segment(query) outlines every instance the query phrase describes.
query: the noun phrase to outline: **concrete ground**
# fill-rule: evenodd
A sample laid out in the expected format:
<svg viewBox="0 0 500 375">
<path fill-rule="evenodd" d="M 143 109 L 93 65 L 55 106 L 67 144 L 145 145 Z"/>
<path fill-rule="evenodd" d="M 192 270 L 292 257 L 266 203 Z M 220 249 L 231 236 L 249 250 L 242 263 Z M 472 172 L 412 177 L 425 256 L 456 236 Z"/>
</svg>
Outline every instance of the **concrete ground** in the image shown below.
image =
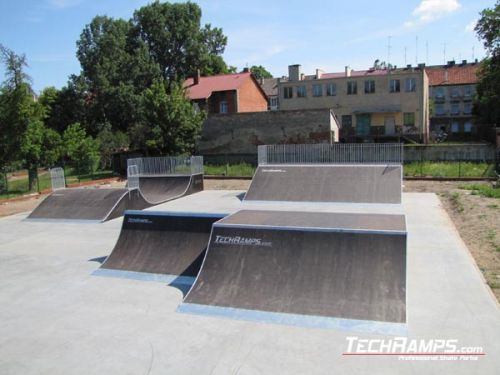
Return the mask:
<svg viewBox="0 0 500 375">
<path fill-rule="evenodd" d="M 175 311 L 183 296 L 180 290 L 161 283 L 90 276 L 104 258 L 109 254 L 119 234 L 121 218 L 102 224 L 47 223 L 23 221 L 25 213 L 0 219 L 0 374 L 327 374 L 498 374 L 500 367 L 498 333 L 500 329 L 500 311 L 468 251 L 435 195 L 424 193 L 406 193 L 403 197 L 403 209 L 407 216 L 408 235 L 408 339 L 456 339 L 459 346 L 481 346 L 486 354 L 473 361 L 405 361 L 396 356 L 341 356 L 347 349 L 347 337 L 356 336 L 363 339 L 385 337 L 359 332 L 303 328 L 184 314 Z M 239 206 L 239 200 L 226 191 L 215 195 L 196 195 L 162 205 L 162 209 L 204 210 L 209 207 L 229 210 Z M 337 209 L 350 210 L 344 204 Z"/>
</svg>

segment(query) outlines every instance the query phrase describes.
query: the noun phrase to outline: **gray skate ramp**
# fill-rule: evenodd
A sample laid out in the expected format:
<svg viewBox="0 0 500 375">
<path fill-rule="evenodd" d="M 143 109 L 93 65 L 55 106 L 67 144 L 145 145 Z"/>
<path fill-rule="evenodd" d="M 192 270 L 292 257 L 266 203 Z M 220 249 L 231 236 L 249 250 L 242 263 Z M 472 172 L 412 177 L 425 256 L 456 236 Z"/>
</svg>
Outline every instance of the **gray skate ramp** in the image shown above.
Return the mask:
<svg viewBox="0 0 500 375">
<path fill-rule="evenodd" d="M 400 329 L 406 323 L 406 229 L 404 215 L 379 215 L 261 211 L 240 211 L 214 224 L 208 249 L 200 272 L 191 290 L 178 310 L 182 312 L 195 313 L 318 327 L 336 327 L 346 321 L 357 321 L 356 325 L 367 325 L 366 321 L 393 323 Z M 392 328 L 379 328 L 389 333 Z"/>
<path fill-rule="evenodd" d="M 187 175 L 152 176 L 140 177 L 139 182 L 139 188 L 147 201 L 153 204 L 158 204 L 189 194 L 203 190 L 203 174 L 197 174 L 191 176 Z"/>
<path fill-rule="evenodd" d="M 73 188 L 69 189 L 61 189 L 52 193 L 43 200 L 32 212 L 27 219 L 77 220 L 106 221 L 121 216 L 126 209 L 143 209 L 151 206 L 143 197 L 138 190 L 129 191 L 128 189 L 112 188 Z"/>
<path fill-rule="evenodd" d="M 103 264 L 100 269 L 94 272 L 95 275 L 108 276 L 129 277 L 137 279 L 152 280 L 170 282 L 192 283 L 198 273 L 209 238 L 213 223 L 223 218 L 226 214 L 208 214 L 173 212 L 126 211 L 120 235 L 112 252 Z"/>
<path fill-rule="evenodd" d="M 383 203 L 400 204 L 402 191 L 402 167 L 397 165 L 282 165 L 267 165 L 258 167 L 245 198 L 246 201 L 282 201 L 305 202 L 337 202 L 360 203 Z"/>
</svg>

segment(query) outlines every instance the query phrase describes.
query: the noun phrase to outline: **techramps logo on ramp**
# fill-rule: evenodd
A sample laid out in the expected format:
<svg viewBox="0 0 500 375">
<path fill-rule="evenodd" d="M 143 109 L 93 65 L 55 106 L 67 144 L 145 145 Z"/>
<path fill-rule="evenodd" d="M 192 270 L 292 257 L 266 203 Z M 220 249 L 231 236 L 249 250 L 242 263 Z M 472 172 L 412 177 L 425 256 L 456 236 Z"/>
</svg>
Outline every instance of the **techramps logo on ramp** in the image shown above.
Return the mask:
<svg viewBox="0 0 500 375">
<path fill-rule="evenodd" d="M 286 173 L 286 170 L 284 169 L 262 169 L 262 172 L 269 173 Z"/>
<path fill-rule="evenodd" d="M 259 238 L 244 237 L 238 236 L 226 236 L 216 235 L 214 243 L 218 244 L 227 245 L 233 245 L 252 246 L 272 247 L 272 242 L 266 242 Z"/>
<path fill-rule="evenodd" d="M 129 217 L 127 220 L 128 223 L 133 224 L 150 224 L 154 223 L 149 219 L 143 218 L 137 218 Z"/>
</svg>

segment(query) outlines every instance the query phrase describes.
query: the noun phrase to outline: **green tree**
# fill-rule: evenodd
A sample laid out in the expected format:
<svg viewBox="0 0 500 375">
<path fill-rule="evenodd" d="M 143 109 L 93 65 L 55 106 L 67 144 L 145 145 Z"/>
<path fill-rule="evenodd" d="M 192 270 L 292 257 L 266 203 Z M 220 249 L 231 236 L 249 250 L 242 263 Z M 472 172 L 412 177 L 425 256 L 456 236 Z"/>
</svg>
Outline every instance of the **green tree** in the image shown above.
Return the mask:
<svg viewBox="0 0 500 375">
<path fill-rule="evenodd" d="M 225 73 L 228 69 L 221 56 L 227 43 L 227 39 L 220 28 L 213 28 L 209 23 L 201 28 L 201 9 L 197 4 L 189 2 L 185 3 L 162 3 L 156 1 L 135 11 L 132 21 L 135 37 L 140 41 L 144 42 L 155 62 L 159 65 L 161 73 L 167 85 L 168 92 L 174 82 L 180 82 L 195 73 L 198 68 L 203 75 Z"/>
<path fill-rule="evenodd" d="M 250 70 L 255 77 L 258 78 L 265 78 L 265 79 L 269 78 L 273 78 L 272 74 L 268 71 L 261 65 L 257 66 L 256 67 L 255 65 L 251 67 Z"/>
<path fill-rule="evenodd" d="M 131 138 L 135 146 L 146 150 L 152 154 L 168 154 L 172 155 L 190 153 L 194 151 L 196 139 L 201 129 L 201 125 L 205 117 L 205 113 L 196 110 L 186 96 L 184 91 L 180 84 L 172 84 L 171 93 L 167 94 L 165 87 L 165 83 L 161 81 L 156 81 L 149 89 L 145 91 L 142 104 L 143 112 L 143 121 L 137 127 L 133 129 Z"/>
<path fill-rule="evenodd" d="M 500 124 L 500 1 L 497 1 L 494 7 L 485 9 L 480 13 L 481 17 L 477 23 L 475 30 L 482 41 L 489 55 L 481 62 L 481 66 L 479 72 L 479 81 L 477 87 L 477 96 L 474 101 L 474 112 L 479 115 L 481 122 L 495 126 Z"/>
<path fill-rule="evenodd" d="M 97 169 L 99 162 L 99 147 L 98 142 L 91 137 L 87 135 L 85 129 L 78 123 L 74 123 L 67 127 L 63 134 L 62 139 L 64 154 L 68 159 L 76 164 L 77 173 L 92 173 Z"/>
<path fill-rule="evenodd" d="M 130 144 L 129 138 L 127 134 L 120 131 L 113 131 L 110 124 L 106 124 L 102 130 L 98 133 L 97 140 L 99 144 L 99 149 L 101 161 L 101 168 L 104 169 L 111 167 L 112 159 L 112 155 L 117 152 L 127 150 Z"/>
</svg>

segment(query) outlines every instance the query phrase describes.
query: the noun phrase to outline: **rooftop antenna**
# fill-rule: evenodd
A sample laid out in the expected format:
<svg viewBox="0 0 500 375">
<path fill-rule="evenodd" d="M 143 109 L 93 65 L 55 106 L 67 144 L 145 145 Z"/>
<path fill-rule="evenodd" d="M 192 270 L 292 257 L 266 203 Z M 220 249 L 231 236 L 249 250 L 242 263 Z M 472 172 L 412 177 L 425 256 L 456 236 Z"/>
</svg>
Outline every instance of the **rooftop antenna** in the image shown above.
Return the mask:
<svg viewBox="0 0 500 375">
<path fill-rule="evenodd" d="M 426 48 L 426 58 L 425 63 L 428 64 L 428 42 L 426 39 L 426 46 L 425 44 Z"/>
<path fill-rule="evenodd" d="M 388 48 L 387 57 L 387 67 L 389 67 L 391 55 L 391 37 L 389 34 L 388 39 L 388 43 L 387 50 Z"/>
<path fill-rule="evenodd" d="M 445 66 L 446 62 L 446 43 L 443 43 L 443 63 Z"/>
<path fill-rule="evenodd" d="M 473 45 L 472 47 L 472 61 L 476 60 L 475 59 L 475 49 Z"/>
<path fill-rule="evenodd" d="M 407 48 L 405 45 L 404 50 L 404 64 L 406 67 L 407 63 Z"/>
<path fill-rule="evenodd" d="M 415 40 L 416 46 L 415 57 L 416 65 L 418 65 L 418 36 L 416 36 Z"/>
</svg>

